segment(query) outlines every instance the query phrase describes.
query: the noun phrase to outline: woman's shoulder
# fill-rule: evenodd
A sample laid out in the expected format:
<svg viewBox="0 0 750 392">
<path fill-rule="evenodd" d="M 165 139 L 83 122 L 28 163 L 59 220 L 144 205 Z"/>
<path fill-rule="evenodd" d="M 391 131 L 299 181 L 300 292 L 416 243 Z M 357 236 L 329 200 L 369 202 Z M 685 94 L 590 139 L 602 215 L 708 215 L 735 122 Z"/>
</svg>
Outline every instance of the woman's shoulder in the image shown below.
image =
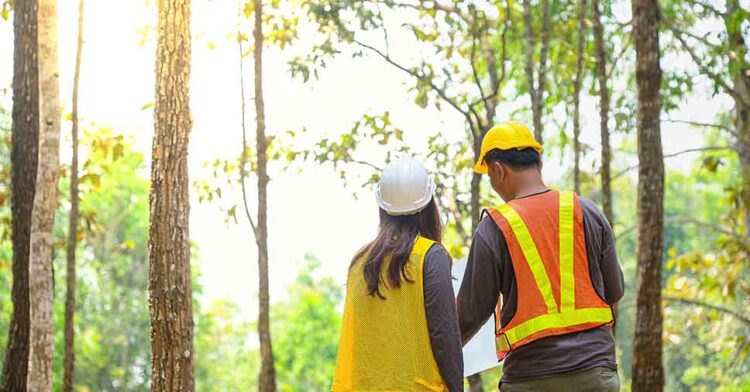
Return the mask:
<svg viewBox="0 0 750 392">
<path fill-rule="evenodd" d="M 434 242 L 427 252 L 425 256 L 425 264 L 435 263 L 451 265 L 452 263 L 452 259 L 448 252 L 442 244 L 438 242 Z"/>
</svg>

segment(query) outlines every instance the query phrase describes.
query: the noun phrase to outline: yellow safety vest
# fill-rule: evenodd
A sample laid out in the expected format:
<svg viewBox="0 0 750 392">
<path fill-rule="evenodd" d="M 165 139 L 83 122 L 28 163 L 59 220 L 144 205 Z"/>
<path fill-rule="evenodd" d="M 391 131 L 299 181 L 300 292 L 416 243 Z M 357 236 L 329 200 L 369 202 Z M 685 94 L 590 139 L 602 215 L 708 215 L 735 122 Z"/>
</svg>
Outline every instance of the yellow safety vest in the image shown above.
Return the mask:
<svg viewBox="0 0 750 392">
<path fill-rule="evenodd" d="M 448 392 L 433 356 L 427 323 L 424 299 L 423 268 L 425 256 L 434 242 L 419 235 L 415 241 L 405 272 L 414 283 L 404 281 L 399 288 L 383 287 L 387 281 L 386 274 L 389 259 L 385 262 L 381 270 L 381 291 L 387 299 L 383 300 L 367 294 L 367 286 L 362 269 L 366 257 L 356 262 L 349 272 L 342 330 L 332 391 L 336 392 L 395 391 Z"/>
</svg>

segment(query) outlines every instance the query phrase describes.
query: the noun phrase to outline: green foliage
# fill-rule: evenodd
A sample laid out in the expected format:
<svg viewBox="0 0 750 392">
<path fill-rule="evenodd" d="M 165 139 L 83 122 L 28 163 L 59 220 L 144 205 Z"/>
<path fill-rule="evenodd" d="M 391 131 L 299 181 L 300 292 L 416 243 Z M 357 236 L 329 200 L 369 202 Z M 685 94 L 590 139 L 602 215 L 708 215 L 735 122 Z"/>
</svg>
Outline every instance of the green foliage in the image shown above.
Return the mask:
<svg viewBox="0 0 750 392">
<path fill-rule="evenodd" d="M 734 234 L 742 232 L 732 224 L 738 221 L 737 213 L 721 184 L 730 186 L 738 181 L 732 174 L 737 172 L 738 163 L 735 157 L 712 153 L 713 157 L 726 162 L 720 167 L 696 164 L 690 179 L 681 178 L 697 191 L 691 199 L 699 202 L 692 206 L 686 206 L 696 220 L 697 231 L 676 233 L 682 241 L 675 242 L 668 252 L 666 265 L 667 277 L 665 295 L 672 299 L 667 302 L 667 318 L 675 322 L 665 324 L 667 362 L 686 370 L 672 372 L 673 383 L 694 390 L 738 390 L 747 380 L 746 374 L 750 371 L 750 341 L 747 337 L 750 330 L 750 322 L 738 318 L 747 315 L 746 298 L 750 295 L 749 266 L 750 247 L 745 237 Z M 682 302 L 678 299 L 685 299 L 691 302 Z M 693 240 L 685 243 L 684 238 Z"/>
<path fill-rule="evenodd" d="M 130 141 L 108 129 L 86 129 L 81 140 L 82 155 L 86 157 L 81 175 L 81 224 L 82 240 L 79 246 L 76 315 L 76 383 L 82 390 L 99 391 L 112 390 L 135 391 L 145 390 L 150 376 L 150 332 L 148 308 L 148 194 L 149 184 L 143 155 L 132 151 Z M 64 317 L 65 273 L 57 273 L 55 286 L 57 346 L 56 352 L 63 353 L 62 336 Z M 64 244 L 68 218 L 59 214 L 56 220 L 56 235 L 60 249 L 54 271 L 65 271 Z M 68 195 L 69 176 L 64 176 L 62 183 L 64 198 Z M 61 372 L 61 355 L 56 355 L 57 371 Z"/>
<path fill-rule="evenodd" d="M 280 391 L 329 391 L 334 371 L 341 323 L 340 306 L 342 299 L 343 288 L 333 282 L 330 277 L 319 278 L 316 273 L 322 263 L 311 254 L 306 254 L 305 263 L 298 273 L 296 280 L 288 290 L 289 300 L 274 305 L 272 310 L 275 362 L 278 373 L 278 386 Z"/>
<path fill-rule="evenodd" d="M 9 21 L 11 13 L 13 9 L 13 0 L 3 0 L 2 5 L 0 8 L 0 15 L 4 21 Z"/>
<path fill-rule="evenodd" d="M 7 333 L 13 308 L 10 299 L 10 292 L 12 285 L 12 247 L 10 241 L 11 232 L 10 201 L 10 128 L 11 122 L 10 113 L 0 104 L 0 358 L 4 358 L 7 347 Z"/>
<path fill-rule="evenodd" d="M 195 310 L 195 368 L 196 390 L 201 391 L 212 391 L 219 392 L 248 390 L 257 383 L 257 369 L 259 361 L 257 350 L 254 345 L 254 323 L 240 319 L 241 312 L 237 305 L 227 300 L 215 300 L 208 304 L 204 311 L 199 301 L 194 303 Z"/>
<path fill-rule="evenodd" d="M 293 3 L 279 0 L 273 0 L 268 2 L 264 2 L 263 18 L 264 32 L 264 42 L 273 44 L 283 49 L 298 37 L 299 16 L 292 13 L 291 9 Z M 248 1 L 242 5 L 241 12 L 245 19 L 253 20 L 254 14 L 253 1 Z M 243 32 L 244 28 L 241 28 L 237 37 L 242 42 L 249 40 L 248 35 Z M 252 28 L 247 29 L 252 31 Z"/>
<path fill-rule="evenodd" d="M 454 257 L 464 257 L 471 234 L 472 165 L 480 135 L 501 115 L 529 121 L 527 98 L 530 89 L 524 70 L 526 43 L 522 7 L 518 1 L 441 1 L 269 0 L 264 15 L 265 43 L 287 49 L 298 44 L 289 60 L 290 74 L 309 83 L 337 56 L 373 56 L 408 77 L 407 92 L 416 110 L 430 108 L 463 116 L 466 140 L 457 142 L 439 131 L 426 135 L 427 151 L 410 148 L 408 132 L 380 107 L 363 114 L 350 128 L 321 137 L 306 130 L 281 132 L 269 136 L 269 160 L 288 167 L 313 163 L 330 167 L 348 184 L 359 188 L 377 183 L 378 170 L 397 153 L 420 155 L 435 176 L 439 204 L 447 223 L 443 242 Z M 750 327 L 746 321 L 750 294 L 750 250 L 740 202 L 740 162 L 731 150 L 700 153 L 690 171 L 668 170 L 666 183 L 664 273 L 665 316 L 664 331 L 667 390 L 724 391 L 750 390 Z M 78 391 L 148 391 L 150 368 L 148 296 L 148 174 L 143 155 L 133 150 L 130 139 L 108 129 L 86 125 L 82 139 L 81 208 L 76 349 Z M 725 5 L 703 0 L 662 1 L 663 106 L 665 113 L 677 113 L 707 82 L 712 95 L 726 94 L 734 80 L 748 71 L 748 45 L 737 45 L 750 29 L 745 2 L 728 12 Z M 630 7 L 627 1 L 604 1 L 602 7 L 612 93 L 611 127 L 616 140 L 613 184 L 618 252 L 626 280 L 626 294 L 619 307 L 617 341 L 621 373 L 626 389 L 629 381 L 635 311 L 636 205 L 635 178 L 627 167 L 635 158 L 634 53 L 629 42 L 630 21 L 619 20 L 616 10 Z M 335 364 L 343 289 L 316 274 L 320 262 L 308 255 L 285 301 L 272 306 L 274 344 L 280 391 L 328 390 Z M 197 391 L 246 390 L 256 385 L 258 358 L 254 326 L 235 304 L 221 299 L 204 303 L 198 279 L 195 288 L 195 370 Z M 550 1 L 548 88 L 545 95 L 545 123 L 556 128 L 547 139 L 566 167 L 570 140 L 568 115 L 575 64 L 575 43 L 579 33 L 575 2 Z M 10 313 L 11 261 L 9 195 L 9 112 L 0 106 L 0 332 L 0 358 L 4 357 Z M 199 201 L 221 206 L 228 220 L 237 220 L 238 206 L 229 195 L 237 191 L 241 169 L 249 173 L 249 185 L 256 170 L 252 145 L 228 158 L 208 162 L 204 168 L 211 179 L 193 182 Z M 64 246 L 69 175 L 65 166 L 62 174 L 61 211 L 56 220 L 55 300 L 57 353 L 62 353 L 64 274 Z M 597 94 L 593 40 L 586 40 L 584 93 Z M 230 39 L 252 42 L 253 2 L 241 3 L 239 32 Z M 584 195 L 601 202 L 596 161 L 582 173 Z M 397 26 L 409 35 L 409 56 L 390 51 L 389 30 Z M 736 142 L 731 132 L 704 132 L 706 146 L 729 146 Z M 486 186 L 478 192 L 481 207 L 500 202 Z M 733 112 L 731 108 L 714 116 L 715 123 L 731 128 Z M 485 390 L 493 390 L 502 369 L 495 369 L 484 375 Z M 543 28 L 538 3 L 533 2 L 532 30 Z M 3 0 L 0 16 L 9 21 L 13 1 Z M 55 371 L 60 374 L 62 355 L 57 355 Z M 538 61 L 542 54 L 537 44 L 532 56 Z M 144 39 L 155 30 L 143 27 Z M 240 153 L 249 158 L 243 168 Z M 696 64 L 684 67 L 686 57 Z"/>
</svg>

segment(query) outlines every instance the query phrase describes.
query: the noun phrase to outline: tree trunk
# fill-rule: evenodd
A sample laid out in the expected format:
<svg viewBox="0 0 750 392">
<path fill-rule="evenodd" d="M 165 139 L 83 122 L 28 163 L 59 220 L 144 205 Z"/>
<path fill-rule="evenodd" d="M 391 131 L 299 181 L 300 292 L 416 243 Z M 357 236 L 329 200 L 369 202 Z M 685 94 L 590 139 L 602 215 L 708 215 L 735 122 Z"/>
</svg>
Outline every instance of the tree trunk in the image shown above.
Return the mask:
<svg viewBox="0 0 750 392">
<path fill-rule="evenodd" d="M 480 198 L 481 192 L 481 186 L 482 174 L 472 173 L 470 189 L 470 196 L 471 229 L 468 231 L 469 237 L 478 226 L 480 220 L 481 202 Z M 485 130 L 481 136 L 481 137 L 474 137 L 474 162 L 476 162 L 480 154 L 483 135 L 487 131 Z M 471 237 L 463 239 L 466 244 L 470 241 Z"/>
<path fill-rule="evenodd" d="M 153 391 L 194 391 L 192 295 L 189 234 L 189 189 L 187 160 L 189 136 L 192 125 L 189 103 L 189 91 L 191 60 L 191 43 L 190 28 L 191 0 L 158 0 L 158 32 L 156 62 L 156 92 L 154 114 L 155 132 L 153 142 L 150 205 L 149 260 L 149 280 L 152 358 L 151 387 Z"/>
<path fill-rule="evenodd" d="M 597 60 L 597 70 L 600 100 L 600 121 L 601 143 L 601 166 L 600 171 L 603 211 L 611 226 L 614 222 L 611 187 L 611 176 L 610 167 L 611 157 L 610 136 L 608 128 L 608 124 L 610 100 L 610 95 L 607 83 L 607 55 L 605 49 L 603 33 L 603 26 L 601 22 L 601 13 L 599 0 L 592 0 L 594 36 Z"/>
<path fill-rule="evenodd" d="M 744 97 L 745 103 L 735 99 L 735 130 L 737 134 L 736 148 L 739 156 L 742 174 L 741 179 L 742 183 L 741 192 L 741 196 L 745 217 L 745 237 L 750 244 L 750 76 L 746 76 L 739 72 L 735 79 L 734 89 L 737 93 Z"/>
<path fill-rule="evenodd" d="M 539 68 L 537 78 L 537 99 L 536 108 L 534 111 L 534 127 L 535 137 L 540 144 L 543 144 L 543 124 L 542 119 L 544 111 L 546 84 L 546 78 L 547 56 L 548 51 L 550 30 L 549 15 L 549 0 L 541 0 L 542 12 L 541 41 Z"/>
<path fill-rule="evenodd" d="M 267 173 L 267 152 L 268 144 L 265 132 L 265 121 L 262 76 L 263 33 L 262 29 L 263 17 L 262 0 L 254 0 L 254 87 L 256 118 L 256 132 L 258 199 L 258 225 L 256 235 L 258 250 L 259 284 L 259 311 L 258 330 L 261 354 L 261 367 L 258 388 L 259 392 L 272 392 L 276 390 L 276 386 L 273 351 L 270 331 L 269 302 L 268 256 L 267 203 L 267 187 L 269 180 Z"/>
<path fill-rule="evenodd" d="M 745 237 L 750 243 L 750 65 L 744 60 L 747 56 L 748 48 L 742 33 L 742 26 L 731 21 L 736 20 L 738 12 L 743 12 L 738 0 L 729 0 L 726 5 L 727 11 L 724 22 L 727 27 L 728 39 L 731 52 L 737 54 L 730 58 L 730 69 L 735 68 L 735 74 L 731 75 L 733 79 L 733 95 L 735 114 L 736 149 L 739 156 L 741 168 L 741 199 L 745 216 Z"/>
<path fill-rule="evenodd" d="M 13 264 L 12 269 L 12 293 L 13 311 L 9 327 L 7 347 L 0 390 L 10 392 L 27 390 L 27 374 L 28 370 L 30 317 L 29 302 L 29 250 L 32 211 L 37 173 L 40 118 L 39 109 L 38 32 L 38 0 L 15 0 L 14 21 L 14 56 L 11 160 L 11 197 Z"/>
<path fill-rule="evenodd" d="M 575 72 L 573 104 L 574 108 L 573 119 L 573 130 L 574 136 L 573 140 L 574 154 L 574 189 L 576 193 L 580 194 L 580 162 L 581 154 L 580 131 L 580 99 L 583 71 L 583 64 L 585 39 L 585 0 L 578 0 L 578 16 L 579 20 L 578 43 L 576 55 L 576 70 Z"/>
<path fill-rule="evenodd" d="M 472 173 L 471 186 L 471 197 L 470 201 L 471 221 L 471 227 L 469 235 L 475 231 L 478 226 L 480 220 L 481 204 L 480 196 L 481 194 L 481 186 L 482 174 Z M 471 392 L 483 392 L 483 384 L 481 372 L 468 377 L 469 388 Z M 490 125 L 482 130 L 481 134 L 474 137 L 474 160 L 476 163 L 481 151 L 481 143 L 484 136 L 491 126 Z M 462 238 L 464 244 L 468 244 L 472 237 Z M 489 119 L 487 124 L 492 124 L 493 119 Z"/>
<path fill-rule="evenodd" d="M 632 34 L 636 49 L 637 129 L 639 164 L 638 201 L 638 230 L 636 298 L 636 321 L 634 337 L 632 365 L 632 388 L 634 392 L 664 390 L 664 371 L 662 361 L 662 320 L 661 293 L 663 230 L 663 203 L 664 169 L 660 129 L 660 86 L 662 75 L 660 64 L 659 33 L 659 8 L 656 0 L 632 0 L 633 27 Z"/>
<path fill-rule="evenodd" d="M 78 233 L 79 209 L 79 202 L 78 187 L 79 183 L 78 160 L 78 92 L 80 72 L 81 54 L 83 43 L 83 22 L 84 0 L 79 0 L 78 11 L 78 30 L 76 55 L 73 84 L 71 121 L 72 125 L 71 131 L 72 139 L 72 154 L 70 178 L 70 202 L 69 225 L 66 258 L 67 265 L 65 311 L 64 342 L 64 357 L 63 366 L 64 370 L 62 392 L 72 392 L 74 381 L 74 363 L 75 359 L 74 342 L 74 318 L 76 283 L 76 250 Z"/>
<path fill-rule="evenodd" d="M 548 0 L 541 0 L 542 11 L 541 42 L 540 56 L 535 77 L 535 63 L 534 57 L 536 45 L 535 36 L 533 30 L 533 20 L 530 0 L 523 0 L 523 12 L 525 29 L 526 51 L 526 59 L 525 70 L 527 78 L 529 93 L 531 101 L 534 132 L 535 139 L 541 144 L 543 144 L 543 124 L 542 120 L 544 107 L 544 94 L 546 87 L 546 67 L 549 37 L 549 4 Z"/>
<path fill-rule="evenodd" d="M 39 0 L 38 17 L 40 104 L 41 121 L 39 137 L 38 166 L 35 195 L 31 221 L 29 275 L 30 333 L 29 369 L 27 377 L 27 388 L 32 391 L 52 391 L 53 383 L 54 330 L 53 309 L 53 239 L 54 219 L 57 205 L 59 169 L 59 146 L 61 109 L 59 103 L 59 78 L 57 44 L 57 0 Z"/>
</svg>

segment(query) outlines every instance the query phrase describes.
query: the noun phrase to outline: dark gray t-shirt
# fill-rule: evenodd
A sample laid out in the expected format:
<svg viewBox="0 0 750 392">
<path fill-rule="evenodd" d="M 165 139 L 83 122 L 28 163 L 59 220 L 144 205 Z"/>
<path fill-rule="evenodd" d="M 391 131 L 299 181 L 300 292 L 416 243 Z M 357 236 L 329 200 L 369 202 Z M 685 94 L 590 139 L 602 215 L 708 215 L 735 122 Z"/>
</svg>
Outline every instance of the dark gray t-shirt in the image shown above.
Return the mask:
<svg viewBox="0 0 750 392">
<path fill-rule="evenodd" d="M 466 272 L 458 295 L 457 304 L 462 342 L 467 342 L 493 314 L 501 293 L 506 304 L 501 315 L 502 324 L 508 323 L 516 311 L 517 289 L 510 254 L 502 232 L 490 217 L 486 216 L 480 222 L 475 232 L 467 262 Z M 615 344 L 611 328 L 606 326 L 575 333 L 546 337 L 515 349 L 504 361 L 502 382 L 515 382 L 548 377 L 564 373 L 581 371 L 600 366 L 616 369 Z M 624 280 L 617 258 L 612 230 L 607 220 L 594 203 L 587 199 L 579 197 L 583 215 L 584 232 L 591 278 L 597 293 L 611 305 L 620 300 L 624 291 Z"/>
</svg>

